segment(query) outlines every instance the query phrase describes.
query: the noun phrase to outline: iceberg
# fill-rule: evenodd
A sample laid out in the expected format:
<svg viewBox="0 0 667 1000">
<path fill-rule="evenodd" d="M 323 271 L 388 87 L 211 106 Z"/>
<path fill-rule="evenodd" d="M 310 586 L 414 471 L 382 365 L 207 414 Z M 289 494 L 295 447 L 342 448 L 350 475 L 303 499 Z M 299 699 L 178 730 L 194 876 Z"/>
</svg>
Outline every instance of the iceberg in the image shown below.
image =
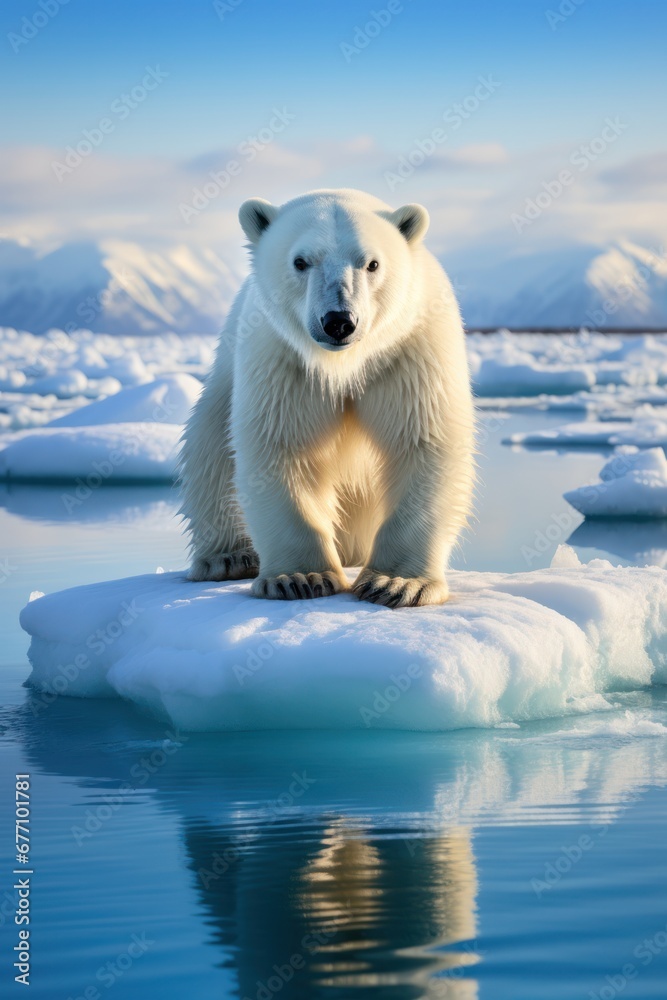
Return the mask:
<svg viewBox="0 0 667 1000">
<path fill-rule="evenodd" d="M 453 571 L 448 575 L 453 598 L 443 606 L 393 610 L 361 602 L 348 593 L 310 601 L 279 602 L 251 598 L 247 580 L 220 584 L 188 582 L 182 572 L 160 573 L 78 587 L 32 600 L 22 611 L 21 624 L 30 637 L 31 686 L 39 706 L 60 697 L 121 697 L 184 731 L 291 729 L 378 729 L 439 731 L 473 727 L 489 727 L 611 708 L 613 692 L 636 690 L 667 681 L 667 572 L 658 568 L 616 568 L 603 559 L 581 566 L 573 550 L 561 545 L 549 569 L 513 574 Z"/>
</svg>

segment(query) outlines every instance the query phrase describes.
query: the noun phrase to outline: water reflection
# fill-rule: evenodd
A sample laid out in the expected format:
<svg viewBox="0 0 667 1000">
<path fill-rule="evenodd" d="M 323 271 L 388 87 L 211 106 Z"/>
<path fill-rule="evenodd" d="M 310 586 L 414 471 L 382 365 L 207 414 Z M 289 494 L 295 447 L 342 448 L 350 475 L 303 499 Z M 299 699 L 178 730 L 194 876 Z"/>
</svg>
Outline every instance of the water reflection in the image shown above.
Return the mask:
<svg viewBox="0 0 667 1000">
<path fill-rule="evenodd" d="M 336 816 L 307 823 L 278 821 L 271 828 L 252 831 L 250 844 L 232 840 L 227 829 L 204 823 L 186 823 L 185 842 L 200 897 L 212 923 L 215 939 L 232 954 L 241 997 L 261 995 L 263 985 L 273 992 L 289 981 L 291 996 L 352 998 L 363 993 L 401 1000 L 419 997 L 475 997 L 475 982 L 463 977 L 464 969 L 478 960 L 474 950 L 476 874 L 470 835 L 466 829 L 452 830 L 424 839 L 406 839 L 403 831 L 386 832 L 382 837 Z"/>
<path fill-rule="evenodd" d="M 106 485 L 92 490 L 85 484 L 35 484 L 0 481 L 0 507 L 27 520 L 56 524 L 123 524 L 156 530 L 175 526 L 174 513 L 179 503 L 174 487 L 159 484 L 138 486 L 126 485 Z"/>
<path fill-rule="evenodd" d="M 609 518 L 586 520 L 577 527 L 568 540 L 569 544 L 579 547 L 592 548 L 621 559 L 630 564 L 642 566 L 649 565 L 667 568 L 667 520 L 637 521 Z"/>
<path fill-rule="evenodd" d="M 475 969 L 482 956 L 476 941 L 485 917 L 477 912 L 480 884 L 473 844 L 473 828 L 491 824 L 611 823 L 642 787 L 667 781 L 667 739 L 634 739 L 637 718 L 664 712 L 664 695 L 649 693 L 626 696 L 626 711 L 578 719 L 572 727 L 564 719 L 514 730 L 436 734 L 398 733 L 294 733 L 176 734 L 117 702 L 61 700 L 42 710 L 31 695 L 10 721 L 33 770 L 63 777 L 86 789 L 91 814 L 114 792 L 125 805 L 124 821 L 143 822 L 137 790 L 180 823 L 183 854 L 206 937 L 220 967 L 233 972 L 240 997 L 265 999 L 272 993 L 291 998 L 355 998 L 368 994 L 392 1000 L 445 997 L 468 1000 L 477 996 Z M 122 860 L 123 838 L 116 848 Z"/>
</svg>

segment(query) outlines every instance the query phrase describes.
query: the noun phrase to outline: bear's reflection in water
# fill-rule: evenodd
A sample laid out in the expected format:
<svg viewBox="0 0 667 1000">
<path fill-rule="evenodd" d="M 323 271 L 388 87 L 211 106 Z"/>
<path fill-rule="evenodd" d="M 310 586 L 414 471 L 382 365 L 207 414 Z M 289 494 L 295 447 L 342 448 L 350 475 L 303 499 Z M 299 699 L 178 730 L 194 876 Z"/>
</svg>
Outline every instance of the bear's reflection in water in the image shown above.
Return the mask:
<svg viewBox="0 0 667 1000">
<path fill-rule="evenodd" d="M 364 832 L 359 826 L 332 816 L 322 825 L 317 821 L 307 825 L 285 822 L 273 824 L 269 835 L 251 831 L 245 848 L 208 823 L 188 825 L 185 840 L 202 899 L 212 919 L 217 940 L 233 958 L 241 997 L 263 1000 L 280 991 L 290 997 L 357 997 L 362 994 L 396 1000 L 445 997 L 466 1000 L 477 996 L 476 981 L 466 977 L 465 967 L 475 963 L 475 863 L 468 829 L 456 828 L 436 836 L 412 838 L 398 831 Z"/>
<path fill-rule="evenodd" d="M 430 738 L 408 733 L 299 733 L 177 734 L 166 759 L 159 749 L 173 736 L 167 725 L 143 718 L 117 701 L 58 699 L 45 709 L 32 692 L 11 721 L 33 773 L 61 775 L 86 789 L 88 807 L 131 782 L 169 817 L 178 816 L 186 861 L 201 911 L 172 912 L 168 920 L 190 924 L 204 915 L 203 938 L 217 950 L 216 964 L 231 971 L 240 997 L 252 1000 L 381 997 L 385 1000 L 412 1000 L 419 997 L 465 1000 L 478 996 L 474 977 L 477 879 L 469 829 L 443 819 L 436 804 L 442 780 L 456 784 L 460 762 Z M 137 801 L 123 811 L 122 822 L 153 824 L 155 815 L 152 806 L 146 815 Z M 292 807 L 283 807 L 280 794 L 295 776 L 303 779 L 304 788 Z M 126 848 L 121 837 L 108 848 L 118 855 L 109 861 L 120 868 Z M 149 780 L 144 780 L 144 762 L 155 751 Z M 145 879 L 148 887 L 153 877 L 149 858 Z"/>
</svg>

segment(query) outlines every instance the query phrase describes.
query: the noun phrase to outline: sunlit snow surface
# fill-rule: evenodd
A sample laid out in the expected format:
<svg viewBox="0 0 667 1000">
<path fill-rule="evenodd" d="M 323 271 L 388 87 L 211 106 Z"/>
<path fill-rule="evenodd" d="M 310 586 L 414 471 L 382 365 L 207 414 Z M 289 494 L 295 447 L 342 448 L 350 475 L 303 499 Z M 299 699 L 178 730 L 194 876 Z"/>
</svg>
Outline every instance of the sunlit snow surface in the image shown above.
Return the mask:
<svg viewBox="0 0 667 1000">
<path fill-rule="evenodd" d="M 632 690 L 667 681 L 667 574 L 660 568 L 615 568 L 603 559 L 581 566 L 573 550 L 563 545 L 549 569 L 514 574 L 451 572 L 451 602 L 439 607 L 391 610 L 342 595 L 311 601 L 279 602 L 251 598 L 248 583 L 194 584 L 178 573 L 150 575 L 85 586 L 34 599 L 22 611 L 21 624 L 30 634 L 31 685 L 47 692 L 90 697 L 119 695 L 189 731 L 291 728 L 374 728 L 442 730 L 524 721 L 612 707 L 605 697 L 608 691 Z"/>
</svg>

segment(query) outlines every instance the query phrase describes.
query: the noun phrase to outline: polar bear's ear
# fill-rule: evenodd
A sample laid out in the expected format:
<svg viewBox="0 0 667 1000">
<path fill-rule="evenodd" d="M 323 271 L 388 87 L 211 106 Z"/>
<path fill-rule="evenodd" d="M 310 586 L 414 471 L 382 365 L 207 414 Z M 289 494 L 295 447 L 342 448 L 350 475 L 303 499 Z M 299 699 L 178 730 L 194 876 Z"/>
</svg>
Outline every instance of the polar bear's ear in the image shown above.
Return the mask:
<svg viewBox="0 0 667 1000">
<path fill-rule="evenodd" d="M 256 198 L 245 201 L 241 206 L 239 212 L 239 220 L 245 234 L 251 243 L 257 243 L 263 232 L 267 229 L 278 213 L 278 208 L 264 199 Z"/>
<path fill-rule="evenodd" d="M 427 231 L 429 224 L 429 216 L 427 210 L 419 204 L 406 204 L 389 215 L 389 220 L 394 224 L 409 243 L 415 243 L 421 240 Z"/>
</svg>

